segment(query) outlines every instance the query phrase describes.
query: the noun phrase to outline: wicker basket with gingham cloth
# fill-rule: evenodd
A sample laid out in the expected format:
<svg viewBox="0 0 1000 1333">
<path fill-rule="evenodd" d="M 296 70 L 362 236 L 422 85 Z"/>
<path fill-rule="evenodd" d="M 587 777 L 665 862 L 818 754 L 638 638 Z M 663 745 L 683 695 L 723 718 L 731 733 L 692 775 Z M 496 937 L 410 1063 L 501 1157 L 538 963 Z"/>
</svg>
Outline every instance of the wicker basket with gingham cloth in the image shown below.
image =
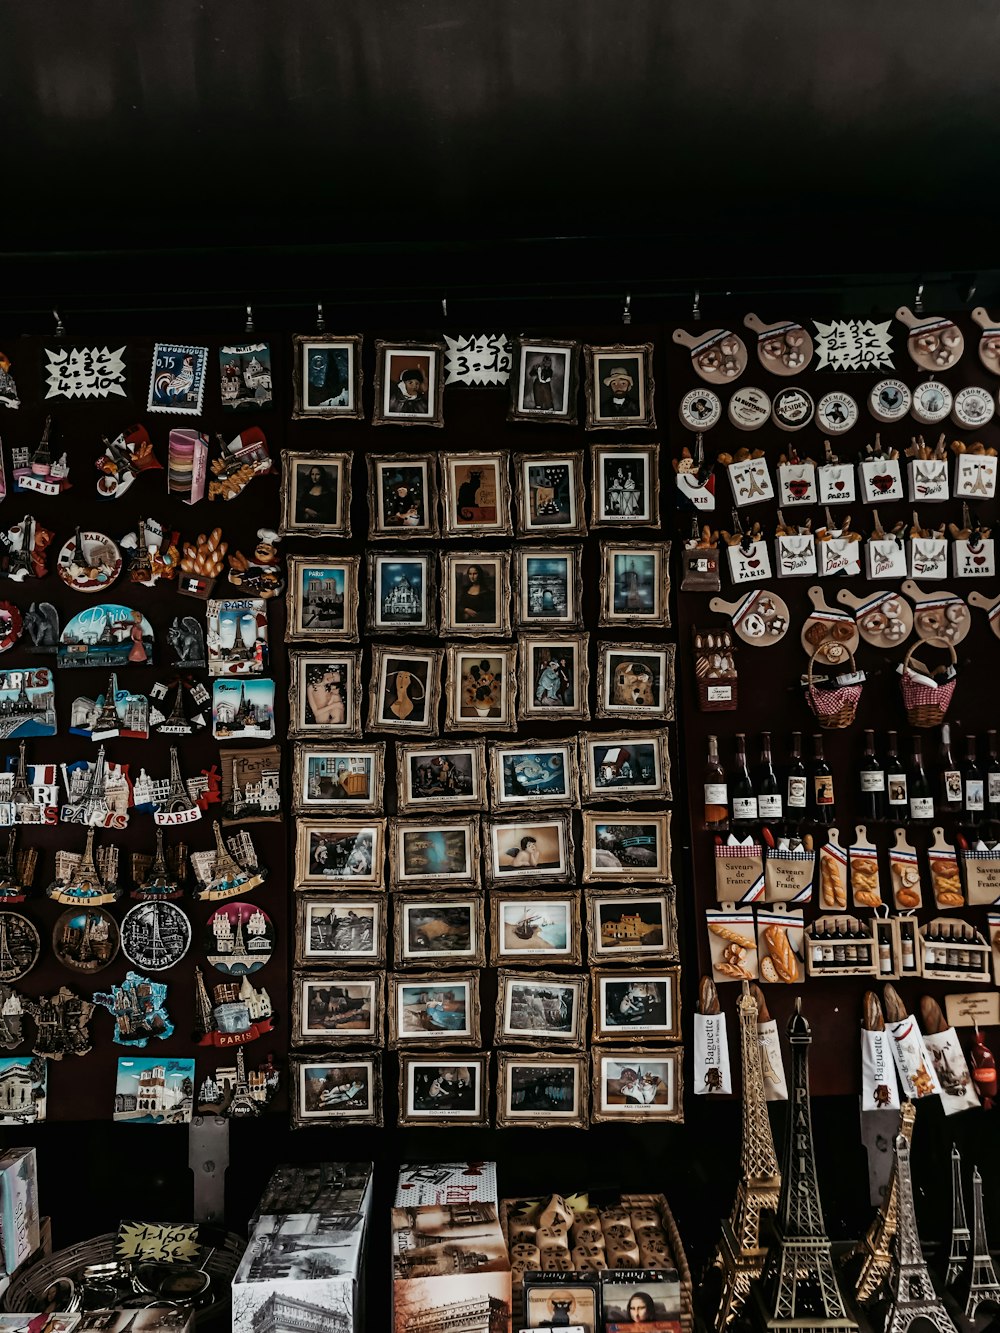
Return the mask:
<svg viewBox="0 0 1000 1333">
<path fill-rule="evenodd" d="M 954 647 L 949 644 L 950 662 L 949 667 L 939 666 L 931 672 L 922 663 L 911 660 L 916 644 L 908 650 L 902 665 L 900 687 L 909 725 L 918 728 L 929 728 L 941 725 L 950 705 L 957 681 L 954 675 L 938 684 L 928 684 L 927 680 L 953 670 L 957 662 L 957 657 Z"/>
<path fill-rule="evenodd" d="M 807 676 L 806 697 L 821 729 L 844 729 L 854 722 L 863 687 L 863 682 L 831 689 L 820 689 L 814 681 L 814 669 L 816 656 L 823 644 L 810 658 Z M 852 672 L 856 670 L 854 655 L 850 653 L 850 667 Z"/>
</svg>

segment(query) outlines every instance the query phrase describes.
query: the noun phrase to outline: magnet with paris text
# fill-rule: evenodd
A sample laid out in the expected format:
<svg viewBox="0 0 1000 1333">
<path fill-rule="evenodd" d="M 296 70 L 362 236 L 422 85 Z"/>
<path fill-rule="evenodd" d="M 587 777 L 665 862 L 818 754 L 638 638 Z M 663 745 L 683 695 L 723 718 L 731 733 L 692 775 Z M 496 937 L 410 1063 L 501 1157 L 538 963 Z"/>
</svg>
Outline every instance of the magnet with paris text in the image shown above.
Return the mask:
<svg viewBox="0 0 1000 1333">
<path fill-rule="evenodd" d="M 741 430 L 752 431 L 758 429 L 769 421 L 771 410 L 771 398 L 762 390 L 753 386 L 742 386 L 735 389 L 728 404 L 728 416 L 731 424 Z"/>
<path fill-rule="evenodd" d="M 913 511 L 913 522 L 907 535 L 908 566 L 910 578 L 933 579 L 945 579 L 948 575 L 948 544 L 943 523 L 937 528 L 921 525 L 917 511 Z"/>
<path fill-rule="evenodd" d="M 65 906 L 75 907 L 83 905 L 103 906 L 116 901 L 120 894 L 118 886 L 118 847 L 114 844 L 104 844 L 95 855 L 94 848 L 94 827 L 87 829 L 87 840 L 82 853 L 72 853 L 65 849 L 58 850 L 55 857 L 54 878 L 45 891 L 49 897 Z"/>
<path fill-rule="evenodd" d="M 981 330 L 978 346 L 978 353 L 980 361 L 987 370 L 996 375 L 1000 375 L 1000 322 L 991 317 L 985 307 L 979 306 L 972 310 L 971 319 Z M 2 384 L 0 384 L 0 394 L 2 394 Z"/>
<path fill-rule="evenodd" d="M 37 963 L 41 952 L 41 942 L 38 930 L 28 918 L 17 912 L 3 911 L 0 915 L 0 981 L 7 983 L 18 981 L 27 975 Z"/>
<path fill-rule="evenodd" d="M 20 739 L 17 758 L 9 754 L 0 760 L 5 766 L 0 772 L 0 825 L 25 824 L 54 825 L 58 820 L 59 785 L 57 764 L 51 763 L 28 763 L 26 757 L 26 740 Z"/>
<path fill-rule="evenodd" d="M 757 335 L 756 348 L 759 362 L 765 370 L 782 377 L 794 376 L 806 369 L 814 354 L 813 338 L 802 325 L 796 322 L 785 320 L 766 325 L 756 314 L 750 313 L 744 317 L 744 325 Z"/>
<path fill-rule="evenodd" d="M 817 470 L 818 502 L 827 505 L 837 505 L 854 502 L 856 497 L 855 478 L 854 467 L 849 463 L 843 462 L 833 452 L 828 438 L 824 442 L 824 460 Z"/>
<path fill-rule="evenodd" d="M 83 736 L 97 743 L 116 738 L 145 741 L 149 735 L 149 702 L 146 696 L 132 693 L 119 687 L 116 672 L 111 672 L 104 691 L 92 699 L 86 696 L 76 697 L 71 707 L 69 732 L 73 735 Z"/>
<path fill-rule="evenodd" d="M 70 487 L 67 457 L 65 451 L 53 458 L 51 440 L 52 417 L 47 417 L 38 443 L 28 457 L 15 451 L 13 474 L 15 491 L 36 494 L 51 498 L 57 496 Z"/>
<path fill-rule="evenodd" d="M 951 443 L 951 449 L 955 456 L 954 492 L 955 498 L 970 499 L 991 499 L 995 496 L 997 484 L 997 450 L 992 447 L 987 448 L 979 441 L 967 446 L 962 441 L 956 440 Z"/>
<path fill-rule="evenodd" d="M 253 340 L 223 345 L 219 351 L 220 389 L 221 404 L 224 411 L 238 411 L 259 410 L 271 407 L 273 402 L 272 391 L 271 347 L 269 341 Z"/>
<path fill-rule="evenodd" d="M 706 525 L 699 527 L 698 518 L 692 515 L 691 536 L 683 543 L 683 570 L 680 588 L 686 592 L 717 592 L 721 589 L 719 555 L 719 533 Z"/>
<path fill-rule="evenodd" d="M 172 827 L 188 825 L 200 820 L 202 813 L 194 798 L 189 784 L 182 778 L 178 746 L 170 746 L 169 775 L 150 776 L 145 768 L 141 769 L 133 784 L 133 799 L 137 809 L 152 811 L 155 825 L 159 827 Z"/>
<path fill-rule="evenodd" d="M 281 1080 L 280 1069 L 275 1065 L 273 1054 L 268 1051 L 262 1062 L 247 1066 L 242 1048 L 237 1048 L 235 1064 L 236 1076 L 233 1082 L 228 1071 L 218 1070 L 205 1076 L 198 1087 L 196 1102 L 196 1114 L 240 1119 L 253 1118 L 263 1113 L 279 1088 Z"/>
<path fill-rule="evenodd" d="M 13 371 L 12 363 L 8 355 L 0 348 L 0 406 L 16 410 L 21 406 Z"/>
<path fill-rule="evenodd" d="M 804 525 L 788 524 L 779 508 L 775 539 L 775 567 L 778 578 L 815 577 L 818 572 L 815 537 L 811 530 L 811 519 Z"/>
<path fill-rule="evenodd" d="M 24 1011 L 33 1019 L 36 1029 L 33 1053 L 50 1060 L 60 1060 L 65 1056 L 84 1056 L 91 1050 L 89 1023 L 94 1007 L 93 1003 L 83 998 L 65 985 L 53 994 L 23 1000 Z"/>
<path fill-rule="evenodd" d="M 799 386 L 793 385 L 779 391 L 774 397 L 772 403 L 772 421 L 779 428 L 790 432 L 800 430 L 811 423 L 815 414 L 815 406 L 811 395 Z"/>
<path fill-rule="evenodd" d="M 864 541 L 865 569 L 868 579 L 873 581 L 907 577 L 908 572 L 905 544 L 902 536 L 904 525 L 901 520 L 890 530 L 884 530 L 877 510 L 873 510 L 874 527 L 871 535 Z"/>
<path fill-rule="evenodd" d="M 216 908 L 207 921 L 204 934 L 204 947 L 207 960 L 219 972 L 232 978 L 254 973 L 264 967 L 271 957 L 276 943 L 276 934 L 271 918 L 255 904 L 243 901 L 229 901 Z"/>
<path fill-rule="evenodd" d="M 682 448 L 679 458 L 672 460 L 679 499 L 699 511 L 708 512 L 714 511 L 716 503 L 714 466 L 705 461 L 703 436 L 698 432 L 693 453 L 686 445 Z"/>
<path fill-rule="evenodd" d="M 789 614 L 787 605 L 778 594 L 762 589 L 754 589 L 735 602 L 729 602 L 715 596 L 711 599 L 709 605 L 712 611 L 730 616 L 736 633 L 742 641 L 753 647 L 768 647 L 780 641 L 787 632 L 789 625 Z"/>
<path fill-rule="evenodd" d="M 992 579 L 996 574 L 995 541 L 991 535 L 991 528 L 981 525 L 978 520 L 972 521 L 967 503 L 963 503 L 962 526 L 952 523 L 948 525 L 948 531 L 952 539 L 952 573 L 955 578 L 983 580 Z"/>
<path fill-rule="evenodd" d="M 164 848 L 163 829 L 157 826 L 155 833 L 155 850 L 153 854 L 133 852 L 131 860 L 131 873 L 133 884 L 129 896 L 138 901 L 154 900 L 175 900 L 181 898 L 187 875 L 187 849 L 183 844 L 172 843 L 169 848 Z"/>
<path fill-rule="evenodd" d="M 689 350 L 693 369 L 699 377 L 709 383 L 718 385 L 733 382 L 745 371 L 748 359 L 746 345 L 740 337 L 730 330 L 718 328 L 695 336 L 678 327 L 673 333 L 673 341 Z"/>
<path fill-rule="evenodd" d="M 149 900 L 138 903 L 127 912 L 120 926 L 122 953 L 133 966 L 144 971 L 160 972 L 171 968 L 185 956 L 191 943 L 191 924 L 185 913 L 171 901 Z"/>
<path fill-rule="evenodd" d="M 65 584 L 75 591 L 87 594 L 97 594 L 109 589 L 122 572 L 123 558 L 117 544 L 104 534 L 77 528 L 74 537 L 69 539 L 60 550 L 57 557 L 57 572 Z"/>
<path fill-rule="evenodd" d="M 280 773 L 281 765 L 280 746 L 220 748 L 221 788 L 220 794 L 223 821 L 227 823 L 244 823 L 283 820 Z"/>
<path fill-rule="evenodd" d="M 37 869 L 38 851 L 37 847 L 17 848 L 17 826 L 11 828 L 4 843 L 0 848 L 0 905 L 23 902 L 29 895 Z"/>
<path fill-rule="evenodd" d="M 204 729 L 208 724 L 211 698 L 203 683 L 188 676 L 179 676 L 168 682 L 156 682 L 150 692 L 150 725 L 155 732 L 166 735 L 188 735 Z"/>
<path fill-rule="evenodd" d="M 95 462 L 97 472 L 96 491 L 99 500 L 116 500 L 126 494 L 140 474 L 149 471 L 162 470 L 162 465 L 155 456 L 152 441 L 145 427 L 138 423 L 120 432 L 113 440 L 103 436 L 104 449 Z"/>
<path fill-rule="evenodd" d="M 855 399 L 843 391 L 833 391 L 823 396 L 816 405 L 816 425 L 824 434 L 838 436 L 844 434 L 857 424 L 860 416 L 858 405 Z"/>
<path fill-rule="evenodd" d="M 907 458 L 908 499 L 912 502 L 926 503 L 947 501 L 950 495 L 945 437 L 942 433 L 934 446 L 928 446 L 921 434 L 904 451 Z"/>
<path fill-rule="evenodd" d="M 735 455 L 719 454 L 718 462 L 727 468 L 734 503 L 741 508 L 774 499 L 774 489 L 769 469 L 762 450 L 756 450 L 752 453 L 742 448 Z"/>
<path fill-rule="evenodd" d="M 19 521 L 0 531 L 0 577 L 19 583 L 24 582 L 28 578 L 44 578 L 48 572 L 48 551 L 55 535 L 53 531 L 43 526 L 30 514 L 26 514 Z"/>
<path fill-rule="evenodd" d="M 901 379 L 888 378 L 877 382 L 872 388 L 869 394 L 868 405 L 872 416 L 877 420 L 887 424 L 901 420 L 909 413 L 912 403 L 912 395 L 909 388 Z"/>
<path fill-rule="evenodd" d="M 953 647 L 964 640 L 971 627 L 971 614 L 963 599 L 950 591 L 943 589 L 928 593 L 923 591 L 914 581 L 909 579 L 902 584 L 902 591 L 914 605 L 913 624 L 918 638 L 937 647 Z"/>
<path fill-rule="evenodd" d="M 820 578 L 848 578 L 860 574 L 861 548 L 861 535 L 851 530 L 849 514 L 844 517 L 838 528 L 833 520 L 828 506 L 825 511 L 825 522 L 816 532 L 817 565 Z"/>
<path fill-rule="evenodd" d="M 199 901 L 226 901 L 250 892 L 266 880 L 268 869 L 259 864 L 256 851 L 249 833 L 244 828 L 224 839 L 221 824 L 215 820 L 213 827 L 215 849 L 195 852 L 190 857 L 191 867 L 199 886 L 194 895 Z"/>
<path fill-rule="evenodd" d="M 679 408 L 680 421 L 688 429 L 697 433 L 705 432 L 718 424 L 722 416 L 722 405 L 720 397 L 710 389 L 696 388 L 683 395 Z"/>
<path fill-rule="evenodd" d="M 778 465 L 778 502 L 781 507 L 788 507 L 814 505 L 818 499 L 816 463 L 812 458 L 800 458 L 794 447 L 787 458 L 784 454 L 779 456 Z"/>
<path fill-rule="evenodd" d="M 194 970 L 195 978 L 195 1042 L 201 1046 L 236 1047 L 255 1040 L 271 1031 L 274 1023 L 272 1004 L 266 989 L 254 987 L 248 976 L 228 979 L 212 986 L 210 995 L 201 968 L 196 966 Z"/>
<path fill-rule="evenodd" d="M 144 1048 L 151 1039 L 167 1040 L 175 1030 L 166 1007 L 167 985 L 129 969 L 123 981 L 113 984 L 107 992 L 95 992 L 94 999 L 95 1005 L 105 1008 L 114 1020 L 113 1040 L 115 1044 L 137 1048 Z"/>
<path fill-rule="evenodd" d="M 95 760 L 80 760 L 60 765 L 65 796 L 59 811 L 60 822 L 88 827 L 120 830 L 127 826 L 133 802 L 133 791 L 128 764 L 111 762 L 105 757 L 104 744 L 100 744 Z"/>
<path fill-rule="evenodd" d="M 876 433 L 874 445 L 866 445 L 864 456 L 858 459 L 858 480 L 862 498 L 865 503 L 872 504 L 895 501 L 903 498 L 902 479 L 897 449 L 883 447 L 880 436 Z"/>
<path fill-rule="evenodd" d="M 958 326 L 950 319 L 942 317 L 924 317 L 916 315 L 909 307 L 901 306 L 896 310 L 896 318 L 907 328 L 907 350 L 911 358 L 920 369 L 936 373 L 954 367 L 964 352 L 964 338 Z"/>
<path fill-rule="evenodd" d="M 71 908 L 61 914 L 54 924 L 52 936 L 53 953 L 62 965 L 72 971 L 84 973 L 94 973 L 110 965 L 118 954 L 120 941 L 118 925 L 110 913 L 100 907 L 85 905 L 78 908 Z"/>
</svg>

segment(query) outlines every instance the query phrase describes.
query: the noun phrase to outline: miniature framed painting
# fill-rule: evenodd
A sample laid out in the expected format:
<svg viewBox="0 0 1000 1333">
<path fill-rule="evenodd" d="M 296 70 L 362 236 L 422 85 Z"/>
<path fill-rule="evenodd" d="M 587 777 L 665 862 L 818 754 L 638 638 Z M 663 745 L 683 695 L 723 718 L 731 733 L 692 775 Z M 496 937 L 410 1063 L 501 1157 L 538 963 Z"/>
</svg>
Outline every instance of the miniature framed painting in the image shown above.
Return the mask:
<svg viewBox="0 0 1000 1333">
<path fill-rule="evenodd" d="M 681 1041 L 679 967 L 637 971 L 596 968 L 592 972 L 593 1038 L 595 1042 Z"/>
<path fill-rule="evenodd" d="M 485 731 L 516 731 L 516 650 L 514 646 L 481 643 L 466 646 L 449 644 L 447 650 L 446 731 L 480 730 Z"/>
<path fill-rule="evenodd" d="M 581 1054 L 542 1052 L 521 1053 L 498 1051 L 496 1127 L 527 1125 L 538 1128 L 564 1126 L 586 1128 L 588 1121 L 588 1093 L 586 1057 Z"/>
<path fill-rule="evenodd" d="M 474 552 L 443 551 L 440 557 L 441 614 L 441 634 L 451 636 L 490 636 L 506 637 L 510 632 L 510 609 L 511 589 L 509 552 L 492 552 L 478 555 Z"/>
<path fill-rule="evenodd" d="M 464 452 L 441 454 L 442 501 L 442 532 L 445 537 L 483 536 L 508 537 L 512 533 L 511 516 L 511 496 L 507 453 Z"/>
<path fill-rule="evenodd" d="M 550 453 L 516 454 L 514 459 L 517 484 L 517 511 L 519 536 L 562 538 L 585 535 L 583 460 L 582 452 Z"/>
<path fill-rule="evenodd" d="M 659 443 L 632 446 L 603 444 L 591 444 L 591 526 L 596 527 L 611 526 L 622 527 L 659 526 Z"/>
<path fill-rule="evenodd" d="M 683 1120 L 681 1049 L 625 1049 L 595 1048 L 592 1052 L 592 1119 L 594 1123 L 676 1121 Z"/>
<path fill-rule="evenodd" d="M 437 461 L 435 453 L 419 454 L 369 455 L 369 540 L 401 540 L 424 539 L 438 536 Z"/>
<path fill-rule="evenodd" d="M 431 552 L 368 552 L 367 625 L 369 632 L 388 635 L 413 633 L 436 634 L 437 628 L 434 601 L 434 573 L 436 558 Z"/>
<path fill-rule="evenodd" d="M 293 1046 L 351 1044 L 361 1046 L 381 1046 L 383 1035 L 385 974 L 381 972 L 363 973 L 310 975 L 297 972 L 293 978 L 292 1001 L 292 1042 Z"/>
<path fill-rule="evenodd" d="M 417 648 L 407 645 L 397 647 L 375 644 L 372 648 L 371 680 L 368 725 L 371 730 L 408 734 L 436 734 L 438 729 L 442 650 Z"/>
<path fill-rule="evenodd" d="M 480 1040 L 479 973 L 467 972 L 443 975 L 435 973 L 394 975 L 389 979 L 389 1047 L 393 1049 L 406 1045 L 435 1041 L 451 1045 L 479 1046 Z"/>
<path fill-rule="evenodd" d="M 583 732 L 579 735 L 581 792 L 583 804 L 595 804 L 607 801 L 672 799 L 670 773 L 669 734 L 666 729 L 655 730 L 625 730 L 612 733 Z"/>
<path fill-rule="evenodd" d="M 361 394 L 362 374 L 361 357 L 362 337 L 357 335 L 296 335 L 293 339 L 293 384 L 294 390 L 293 419 L 363 419 Z"/>
<path fill-rule="evenodd" d="M 601 557 L 599 626 L 604 627 L 637 627 L 648 626 L 656 630 L 670 626 L 668 601 L 670 542 L 601 542 Z"/>
<path fill-rule="evenodd" d="M 604 1333 L 604 1325 L 601 1321 L 601 1288 L 599 1271 L 584 1272 L 542 1272 L 526 1275 L 523 1285 L 524 1299 L 523 1326 L 533 1329 L 552 1329 L 556 1318 L 565 1318 L 582 1333 Z M 622 1322 L 626 1327 L 631 1321 L 625 1318 Z"/>
<path fill-rule="evenodd" d="M 521 634 L 518 639 L 518 686 L 517 713 L 520 720 L 555 720 L 564 719 L 589 720 L 589 668 L 588 659 L 589 635 L 583 634 Z"/>
<path fill-rule="evenodd" d="M 419 894 L 394 894 L 394 962 L 397 969 L 473 967 L 485 966 L 485 932 L 483 900 L 477 893 L 450 894 L 425 891 Z"/>
<path fill-rule="evenodd" d="M 290 716 L 289 721 L 289 736 L 294 738 L 338 736 L 348 738 L 359 737 L 361 732 L 360 679 L 361 655 L 359 650 L 341 651 L 332 649 L 325 652 L 289 651 Z"/>
<path fill-rule="evenodd" d="M 399 1102 L 398 1125 L 405 1126 L 464 1124 L 482 1126 L 489 1125 L 489 1052 L 471 1052 L 463 1055 L 402 1052 L 399 1058 Z"/>
<path fill-rule="evenodd" d="M 352 747 L 314 743 L 298 743 L 293 746 L 292 771 L 292 804 L 294 813 L 334 814 L 355 811 L 381 813 L 383 805 L 385 742 L 372 742 Z"/>
<path fill-rule="evenodd" d="M 675 889 L 671 886 L 660 888 L 628 888 L 588 891 L 586 901 L 589 958 L 593 962 L 622 963 L 676 961 L 679 955 Z"/>
<path fill-rule="evenodd" d="M 501 970 L 498 975 L 498 993 L 495 1024 L 495 1040 L 498 1045 L 562 1045 L 577 1049 L 584 1044 L 586 1031 L 588 980 L 587 976 L 536 971 L 525 973 Z"/>
<path fill-rule="evenodd" d="M 653 397 L 654 387 L 652 369 L 653 343 L 634 345 L 593 346 L 585 344 L 583 348 L 586 368 L 586 429 L 654 428 L 655 424 Z"/>
<path fill-rule="evenodd" d="M 382 1127 L 381 1055 L 378 1051 L 360 1054 L 289 1056 L 290 1081 L 292 1085 L 291 1114 L 293 1127 L 298 1128 L 320 1124 L 350 1124 Z"/>
<path fill-rule="evenodd" d="M 478 888 L 480 857 L 478 816 L 467 816 L 447 820 L 436 818 L 395 818 L 389 821 L 390 878 L 393 888 L 412 888 L 427 884 L 445 887 Z"/>
<path fill-rule="evenodd" d="M 387 928 L 385 898 L 377 895 L 310 894 L 297 896 L 296 912 L 295 961 L 297 967 L 337 967 L 354 966 L 379 967 L 385 964 Z"/>
<path fill-rule="evenodd" d="M 421 744 L 397 744 L 396 751 L 397 808 L 402 813 L 419 813 L 440 808 L 450 811 L 454 809 L 485 810 L 487 801 L 485 742 L 481 739 L 432 746 Z"/>
<path fill-rule="evenodd" d="M 385 819 L 355 820 L 312 820 L 299 817 L 296 821 L 295 889 L 322 888 L 341 885 L 349 889 L 383 886 Z"/>
<path fill-rule="evenodd" d="M 576 746 L 572 740 L 549 742 L 524 740 L 515 742 L 497 742 L 490 747 L 490 783 L 492 804 L 496 807 L 522 808 L 536 805 L 575 806 L 578 801 L 578 786 Z"/>
<path fill-rule="evenodd" d="M 351 470 L 352 454 L 317 451 L 289 451 L 282 453 L 281 510 L 280 534 L 289 536 L 350 538 Z"/>
<path fill-rule="evenodd" d="M 583 811 L 583 883 L 613 880 L 623 882 L 670 881 L 670 812 L 641 814 L 618 810 L 603 812 Z"/>
<path fill-rule="evenodd" d="M 490 895 L 490 965 L 543 966 L 557 964 L 579 966 L 581 962 L 581 905 L 579 892 L 571 891 L 553 893 L 495 890 Z"/>
<path fill-rule="evenodd" d="M 439 342 L 392 342 L 376 340 L 375 407 L 372 421 L 374 426 L 387 424 L 443 426 L 444 344 Z"/>
<path fill-rule="evenodd" d="M 512 341 L 511 399 L 507 419 L 514 421 L 554 422 L 577 425 L 578 372 L 579 344 L 571 341 L 551 339 L 543 341 L 515 337 Z"/>
<path fill-rule="evenodd" d="M 360 556 L 312 559 L 298 555 L 290 555 L 287 559 L 287 617 L 285 641 L 341 641 L 356 642 L 358 638 L 358 572 Z"/>
<path fill-rule="evenodd" d="M 523 815 L 521 819 L 487 820 L 485 826 L 485 858 L 488 878 L 494 885 L 505 882 L 543 885 L 569 881 L 573 872 L 573 846 L 570 814 L 563 813 L 543 816 Z"/>
<path fill-rule="evenodd" d="M 674 716 L 674 645 L 635 643 L 630 645 L 598 643 L 596 717 L 661 720 L 672 720 Z"/>
<path fill-rule="evenodd" d="M 517 550 L 517 575 L 516 604 L 518 625 L 523 628 L 544 626 L 554 630 L 575 628 L 581 623 L 582 613 L 582 546 L 556 547 L 521 546 Z"/>
</svg>

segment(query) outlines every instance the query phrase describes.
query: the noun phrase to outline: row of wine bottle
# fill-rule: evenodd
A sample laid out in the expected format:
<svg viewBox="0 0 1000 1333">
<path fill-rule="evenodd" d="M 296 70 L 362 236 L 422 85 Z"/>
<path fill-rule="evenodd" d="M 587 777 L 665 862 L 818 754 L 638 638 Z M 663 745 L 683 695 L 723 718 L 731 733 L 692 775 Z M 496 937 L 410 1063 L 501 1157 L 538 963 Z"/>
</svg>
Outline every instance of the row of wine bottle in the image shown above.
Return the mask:
<svg viewBox="0 0 1000 1333">
<path fill-rule="evenodd" d="M 933 778 L 925 770 L 922 736 L 913 735 L 909 763 L 901 755 L 896 731 L 888 731 L 883 758 L 878 752 L 875 730 L 865 730 L 865 749 L 858 770 L 858 791 L 849 808 L 864 820 L 930 824 L 948 814 L 972 829 L 1000 818 L 1000 756 L 995 729 L 986 732 L 986 757 L 980 760 L 976 735 L 965 735 L 965 759 L 957 764 L 952 755 L 950 726 L 941 726 L 940 755 Z M 833 774 L 825 757 L 823 734 L 813 735 L 813 755 L 808 767 L 802 756 L 802 733 L 793 731 L 789 758 L 780 779 L 774 765 L 770 732 L 761 732 L 759 768 L 752 774 L 747 760 L 746 734 L 736 734 L 735 762 L 728 771 L 720 760 L 717 736 L 710 736 L 704 782 L 704 828 L 714 833 L 747 831 L 770 822 L 833 824 L 837 821 L 837 795 Z"/>
</svg>

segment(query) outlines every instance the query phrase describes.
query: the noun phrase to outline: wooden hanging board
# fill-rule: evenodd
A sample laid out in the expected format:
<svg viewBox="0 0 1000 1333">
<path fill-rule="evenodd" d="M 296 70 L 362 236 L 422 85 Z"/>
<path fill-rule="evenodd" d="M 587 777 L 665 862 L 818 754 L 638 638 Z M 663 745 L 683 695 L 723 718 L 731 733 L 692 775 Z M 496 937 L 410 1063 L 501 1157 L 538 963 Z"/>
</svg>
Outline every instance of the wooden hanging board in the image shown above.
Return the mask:
<svg viewBox="0 0 1000 1333">
<path fill-rule="evenodd" d="M 818 858 L 819 904 L 822 911 L 846 911 L 848 896 L 848 857 L 846 849 L 840 843 L 839 832 L 835 827 L 826 829 L 826 843 L 819 849 Z"/>
<path fill-rule="evenodd" d="M 908 329 L 907 350 L 912 360 L 923 370 L 937 372 L 956 366 L 964 351 L 964 338 L 959 328 L 952 320 L 941 317 L 924 317 L 915 315 L 908 306 L 900 306 L 896 312 L 896 318 Z"/>
<path fill-rule="evenodd" d="M 931 885 L 937 910 L 953 911 L 965 907 L 965 899 L 956 849 L 954 845 L 945 840 L 943 827 L 935 826 L 933 830 L 933 840 L 928 848 L 928 861 Z"/>
<path fill-rule="evenodd" d="M 883 906 L 883 895 L 877 848 L 871 840 L 866 825 L 860 824 L 855 828 L 855 839 L 848 851 L 852 902 L 855 909 L 876 909 Z"/>
<path fill-rule="evenodd" d="M 901 585 L 901 590 L 914 604 L 914 629 L 919 639 L 938 647 L 954 647 L 966 637 L 971 627 L 971 614 L 963 598 L 943 588 L 927 594 L 912 580 L 907 579 Z"/>
<path fill-rule="evenodd" d="M 995 375 L 1000 375 L 1000 322 L 991 317 L 985 307 L 979 306 L 971 311 L 971 320 L 980 327 L 982 331 L 979 341 L 978 352 L 980 360 L 986 369 Z"/>
<path fill-rule="evenodd" d="M 757 334 L 757 355 L 762 367 L 773 374 L 786 377 L 798 375 L 806 369 L 814 354 L 814 347 L 811 335 L 801 324 L 786 320 L 766 325 L 756 314 L 750 313 L 744 317 L 744 325 Z"/>
<path fill-rule="evenodd" d="M 789 612 L 787 604 L 778 594 L 765 589 L 755 589 L 737 601 L 729 602 L 719 597 L 713 597 L 709 604 L 711 611 L 730 615 L 736 633 L 741 640 L 754 647 L 768 647 L 780 641 L 787 632 L 789 624 Z"/>
<path fill-rule="evenodd" d="M 978 590 L 972 590 L 968 596 L 968 604 L 987 613 L 989 625 L 994 635 L 1000 638 L 1000 593 L 995 597 L 990 598 Z"/>
<path fill-rule="evenodd" d="M 692 367 L 698 376 L 709 383 L 722 385 L 735 382 L 746 369 L 748 358 L 746 345 L 738 335 L 727 329 L 714 329 L 695 336 L 677 327 L 672 334 L 674 342 L 690 350 Z"/>
<path fill-rule="evenodd" d="M 869 645 L 877 648 L 886 649 L 898 647 L 905 642 L 913 628 L 913 611 L 908 602 L 896 591 L 885 591 L 859 596 L 847 589 L 840 589 L 836 599 L 853 610 L 860 637 Z"/>
<path fill-rule="evenodd" d="M 838 608 L 831 607 L 825 600 L 823 588 L 813 584 L 808 590 L 808 596 L 814 608 L 803 624 L 800 637 L 803 649 L 809 657 L 815 656 L 817 662 L 834 666 L 848 665 L 851 655 L 857 651 L 860 639 L 858 627 L 852 617 Z"/>
<path fill-rule="evenodd" d="M 916 848 L 907 840 L 905 828 L 896 828 L 895 833 L 895 844 L 890 850 L 890 865 L 894 906 L 897 911 L 914 911 L 922 906 L 921 878 L 917 859 Z"/>
</svg>

